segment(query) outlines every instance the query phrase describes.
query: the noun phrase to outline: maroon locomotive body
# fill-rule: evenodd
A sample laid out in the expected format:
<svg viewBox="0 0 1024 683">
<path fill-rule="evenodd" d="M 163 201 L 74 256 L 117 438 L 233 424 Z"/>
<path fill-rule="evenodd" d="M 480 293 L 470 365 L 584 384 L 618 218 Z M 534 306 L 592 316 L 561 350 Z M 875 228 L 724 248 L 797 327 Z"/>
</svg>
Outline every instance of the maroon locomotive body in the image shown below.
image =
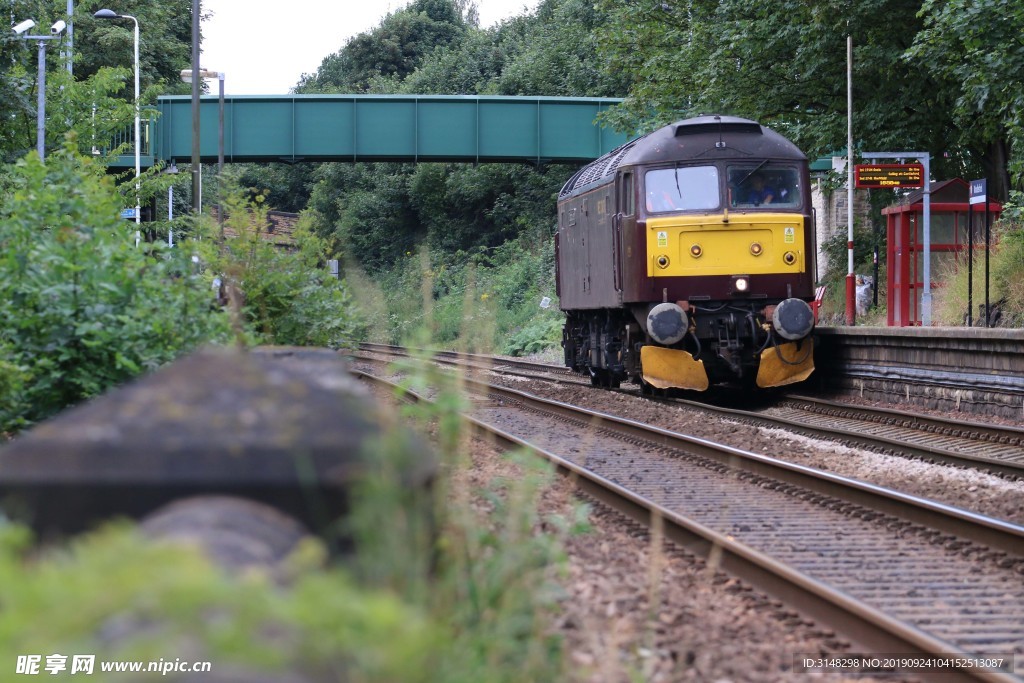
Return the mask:
<svg viewBox="0 0 1024 683">
<path fill-rule="evenodd" d="M 728 116 L 702 116 L 674 123 L 630 142 L 585 166 L 566 183 L 559 196 L 556 250 L 558 296 L 566 318 L 563 339 L 566 365 L 590 376 L 594 385 L 613 386 L 630 379 L 646 389 L 702 389 L 719 382 L 740 382 L 768 388 L 804 380 L 813 370 L 814 233 L 807 158 L 783 136 L 752 121 Z"/>
</svg>

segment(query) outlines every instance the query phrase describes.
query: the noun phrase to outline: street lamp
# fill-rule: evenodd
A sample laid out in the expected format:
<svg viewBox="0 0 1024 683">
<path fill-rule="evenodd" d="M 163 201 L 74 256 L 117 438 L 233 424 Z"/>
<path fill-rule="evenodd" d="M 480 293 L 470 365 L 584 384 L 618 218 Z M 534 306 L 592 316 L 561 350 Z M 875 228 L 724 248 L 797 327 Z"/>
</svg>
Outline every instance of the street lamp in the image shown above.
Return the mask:
<svg viewBox="0 0 1024 683">
<path fill-rule="evenodd" d="M 27 31 L 35 27 L 36 23 L 33 19 L 27 19 L 11 27 L 12 32 L 26 40 L 30 39 L 38 41 L 37 129 L 37 151 L 41 162 L 45 156 L 45 116 L 46 62 L 46 41 L 59 39 L 66 26 L 65 21 L 58 21 L 51 26 L 50 35 L 25 35 Z"/>
<path fill-rule="evenodd" d="M 94 13 L 94 18 L 111 20 L 118 19 L 131 19 L 134 23 L 134 88 L 135 106 L 134 137 L 136 193 L 135 222 L 137 227 L 136 234 L 136 246 L 138 247 L 141 237 L 140 227 L 141 215 L 140 184 L 141 167 L 140 160 L 140 146 L 141 142 L 140 127 L 139 44 L 139 24 L 137 18 L 130 15 L 118 14 L 109 9 L 102 9 Z"/>
<path fill-rule="evenodd" d="M 217 191 L 219 200 L 221 175 L 224 163 L 224 113 L 225 73 L 201 68 L 198 72 L 199 77 L 203 79 L 217 79 L 219 84 L 219 95 L 218 100 L 219 104 L 218 123 L 218 165 L 217 178 L 218 184 Z M 193 72 L 190 68 L 180 71 L 180 77 L 183 82 L 192 83 L 193 79 Z M 222 227 L 223 219 L 220 202 L 218 201 L 218 222 Z M 193 200 L 193 204 L 201 209 L 201 197 Z"/>
<path fill-rule="evenodd" d="M 168 247 L 174 247 L 173 234 L 173 207 L 174 187 L 173 182 L 168 187 L 168 221 L 169 225 L 168 240 Z M 163 173 L 170 175 L 177 175 L 179 171 L 173 159 L 168 167 L 164 169 Z"/>
</svg>

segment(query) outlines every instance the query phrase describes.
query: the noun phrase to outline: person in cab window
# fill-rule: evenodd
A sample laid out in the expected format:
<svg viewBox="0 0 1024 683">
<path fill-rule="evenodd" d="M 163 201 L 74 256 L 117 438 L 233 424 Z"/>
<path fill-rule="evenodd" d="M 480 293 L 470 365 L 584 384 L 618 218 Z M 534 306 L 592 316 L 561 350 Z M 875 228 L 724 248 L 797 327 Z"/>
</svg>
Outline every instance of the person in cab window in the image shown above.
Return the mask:
<svg viewBox="0 0 1024 683">
<path fill-rule="evenodd" d="M 676 209 L 675 202 L 671 194 L 666 190 L 659 190 L 651 188 L 647 194 L 647 208 L 648 212 L 658 212 L 671 211 Z"/>
<path fill-rule="evenodd" d="M 776 190 L 772 187 L 766 184 L 763 176 L 759 173 L 755 173 L 750 180 L 750 187 L 748 194 L 747 202 L 755 206 L 759 206 L 763 204 L 769 204 L 773 202 L 776 196 Z"/>
</svg>

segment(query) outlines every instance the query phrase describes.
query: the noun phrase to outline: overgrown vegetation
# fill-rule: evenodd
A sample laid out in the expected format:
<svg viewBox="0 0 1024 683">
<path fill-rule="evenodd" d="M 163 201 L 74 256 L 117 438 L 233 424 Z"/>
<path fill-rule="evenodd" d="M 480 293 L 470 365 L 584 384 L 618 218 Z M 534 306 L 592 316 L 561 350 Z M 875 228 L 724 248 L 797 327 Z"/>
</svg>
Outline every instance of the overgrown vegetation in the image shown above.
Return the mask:
<svg viewBox="0 0 1024 683">
<path fill-rule="evenodd" d="M 468 460 L 464 432 L 456 413 L 466 404 L 453 376 L 405 367 L 407 388 L 429 385 L 438 391 L 435 407 L 408 407 L 401 418 L 404 425 L 432 426 L 444 461 L 424 515 L 423 502 L 403 488 L 411 435 L 384 417 L 380 439 L 366 445 L 373 455 L 356 494 L 353 515 L 343 524 L 355 537 L 359 554 L 342 564 L 327 563 L 325 548 L 317 541 L 305 541 L 289 557 L 283 573 L 255 571 L 226 577 L 195 549 L 152 542 L 127 525 L 115 524 L 84 536 L 61 548 L 34 549 L 24 528 L 0 521 L 0 579 L 4 587 L 4 609 L 0 611 L 0 659 L 13 664 L 20 655 L 93 653 L 98 661 L 178 659 L 213 662 L 213 672 L 265 677 L 280 672 L 320 681 L 457 683 L 572 680 L 551 621 L 561 595 L 557 585 L 565 559 L 563 539 L 586 529 L 584 507 L 541 519 L 536 502 L 553 473 L 530 454 L 511 455 L 518 475 L 473 489 L 462 476 Z M 113 681 L 125 674 L 102 674 L 97 668 L 94 680 Z"/>
<path fill-rule="evenodd" d="M 300 222 L 293 235 L 294 250 L 284 250 L 263 238 L 268 212 L 261 194 L 250 202 L 238 192 L 230 192 L 222 205 L 226 215 L 224 228 L 234 236 L 223 240 L 217 235 L 222 228 L 209 221 L 202 226 L 207 239 L 189 245 L 199 254 L 209 273 L 218 280 L 222 303 L 239 316 L 239 322 L 246 332 L 252 332 L 254 342 L 283 345 L 338 347 L 343 342 L 359 339 L 365 336 L 365 325 L 356 310 L 346 282 L 331 276 L 326 269 L 326 254 L 323 242 L 310 232 L 307 219 Z"/>
<path fill-rule="evenodd" d="M 993 313 L 990 317 L 993 323 L 1006 327 L 1024 327 L 1024 225 L 1021 214 L 1024 207 L 1024 193 L 1015 192 L 1004 210 L 1003 218 L 995 223 L 992 230 L 993 244 L 989 256 L 989 300 Z M 968 269 L 965 257 L 957 262 L 951 262 L 948 270 L 937 274 L 936 279 L 944 284 L 936 289 L 933 301 L 935 322 L 940 325 L 961 326 L 967 323 L 968 290 Z M 983 248 L 976 248 L 971 291 L 974 309 L 972 317 L 975 326 L 985 326 L 985 256 Z"/>
<path fill-rule="evenodd" d="M 480 247 L 452 254 L 424 249 L 416 253 L 408 252 L 396 267 L 380 275 L 381 287 L 361 288 L 357 297 L 361 308 L 380 311 L 373 318 L 387 322 L 373 330 L 378 340 L 399 344 L 417 327 L 426 326 L 437 344 L 470 346 L 480 351 L 520 355 L 537 352 L 560 342 L 562 318 L 555 299 L 553 251 L 550 238 L 539 230 L 493 248 Z"/>
<path fill-rule="evenodd" d="M 41 163 L 34 153 L 9 168 L 0 189 L 7 199 L 0 208 L 0 366 L 5 370 L 0 385 L 0 432 L 14 432 L 143 372 L 149 371 L 205 343 L 224 343 L 234 338 L 241 342 L 330 346 L 361 337 L 364 331 L 344 281 L 331 279 L 323 268 L 323 243 L 304 229 L 298 230 L 298 253 L 280 251 L 259 237 L 255 228 L 265 225 L 267 211 L 234 198 L 227 200 L 238 237 L 221 244 L 206 220 L 207 239 L 186 241 L 171 249 L 158 242 L 134 246 L 134 225 L 118 217 L 122 201 L 103 168 L 76 153 L 70 145 Z M 214 283 L 218 277 L 233 295 L 228 302 Z M 237 313 L 233 330 L 223 304 Z"/>
<path fill-rule="evenodd" d="M 11 372 L 0 386 L 0 431 L 14 431 L 170 360 L 204 342 L 224 340 L 228 332 L 227 318 L 213 307 L 209 288 L 197 273 L 186 250 L 167 250 L 156 244 L 136 249 L 133 240 L 134 226 L 119 218 L 120 201 L 111 181 L 88 161 L 69 149 L 52 154 L 44 166 L 33 153 L 14 166 L 2 190 L 5 200 L 0 209 L 0 362 Z"/>
</svg>

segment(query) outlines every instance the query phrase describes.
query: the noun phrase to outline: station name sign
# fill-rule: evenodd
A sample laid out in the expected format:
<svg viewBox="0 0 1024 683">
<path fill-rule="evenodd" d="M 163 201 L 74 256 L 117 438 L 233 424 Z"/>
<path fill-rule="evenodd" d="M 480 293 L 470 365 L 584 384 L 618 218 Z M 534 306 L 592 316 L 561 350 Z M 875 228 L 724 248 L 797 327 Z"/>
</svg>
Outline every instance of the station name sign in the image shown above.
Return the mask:
<svg viewBox="0 0 1024 683">
<path fill-rule="evenodd" d="M 863 164 L 854 166 L 856 188 L 923 188 L 924 169 L 923 164 Z"/>
</svg>

